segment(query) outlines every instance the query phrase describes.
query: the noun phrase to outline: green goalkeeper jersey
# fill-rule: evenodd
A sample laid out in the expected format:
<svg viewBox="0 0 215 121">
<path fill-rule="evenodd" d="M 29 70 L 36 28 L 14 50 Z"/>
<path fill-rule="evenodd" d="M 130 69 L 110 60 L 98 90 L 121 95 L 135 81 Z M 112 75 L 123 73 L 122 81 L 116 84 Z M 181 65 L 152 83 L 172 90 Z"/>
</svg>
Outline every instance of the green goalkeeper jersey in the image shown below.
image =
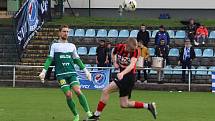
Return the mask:
<svg viewBox="0 0 215 121">
<path fill-rule="evenodd" d="M 76 71 L 74 67 L 74 59 L 78 59 L 80 58 L 78 54 L 77 55 L 77 51 L 75 45 L 71 43 L 53 43 L 51 46 L 51 48 L 49 56 L 54 59 L 55 64 L 55 68 L 56 76 L 61 76 L 76 75 Z"/>
</svg>

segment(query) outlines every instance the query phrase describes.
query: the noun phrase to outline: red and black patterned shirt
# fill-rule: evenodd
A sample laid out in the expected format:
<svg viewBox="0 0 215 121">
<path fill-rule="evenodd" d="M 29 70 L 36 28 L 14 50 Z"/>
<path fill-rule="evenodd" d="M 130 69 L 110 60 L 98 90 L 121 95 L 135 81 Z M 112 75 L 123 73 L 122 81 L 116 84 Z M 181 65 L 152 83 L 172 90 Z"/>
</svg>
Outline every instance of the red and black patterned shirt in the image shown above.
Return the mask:
<svg viewBox="0 0 215 121">
<path fill-rule="evenodd" d="M 120 71 L 123 71 L 129 64 L 130 66 L 131 60 L 132 57 L 137 58 L 138 56 L 138 49 L 136 49 L 132 52 L 127 51 L 126 48 L 126 44 L 117 44 L 115 48 L 114 49 L 113 54 L 116 54 L 117 63 L 118 63 L 120 67 Z M 136 63 L 134 67 L 132 70 L 133 73 L 135 73 L 136 69 Z"/>
</svg>

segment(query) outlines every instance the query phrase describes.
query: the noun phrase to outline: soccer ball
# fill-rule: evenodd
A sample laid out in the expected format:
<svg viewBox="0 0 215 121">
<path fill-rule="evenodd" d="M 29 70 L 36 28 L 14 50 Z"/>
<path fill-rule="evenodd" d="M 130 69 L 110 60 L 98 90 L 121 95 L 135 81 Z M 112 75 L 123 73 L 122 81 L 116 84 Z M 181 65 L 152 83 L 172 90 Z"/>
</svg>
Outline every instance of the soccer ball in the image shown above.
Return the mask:
<svg viewBox="0 0 215 121">
<path fill-rule="evenodd" d="M 124 5 L 124 10 L 129 11 L 135 11 L 137 6 L 136 0 L 124 0 L 123 7 Z"/>
</svg>

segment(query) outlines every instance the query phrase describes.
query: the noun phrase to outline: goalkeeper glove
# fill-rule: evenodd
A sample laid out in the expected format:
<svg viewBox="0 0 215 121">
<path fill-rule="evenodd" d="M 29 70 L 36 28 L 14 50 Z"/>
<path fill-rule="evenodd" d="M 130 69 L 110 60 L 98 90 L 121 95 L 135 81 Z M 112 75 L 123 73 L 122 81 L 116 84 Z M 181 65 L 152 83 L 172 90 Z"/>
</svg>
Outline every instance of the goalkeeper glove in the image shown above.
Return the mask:
<svg viewBox="0 0 215 121">
<path fill-rule="evenodd" d="M 48 70 L 43 69 L 39 76 L 42 83 L 44 83 L 45 82 L 44 77 L 45 79 L 46 71 Z"/>
<path fill-rule="evenodd" d="M 85 73 L 88 80 L 91 81 L 91 74 L 85 67 L 83 70 Z"/>
</svg>

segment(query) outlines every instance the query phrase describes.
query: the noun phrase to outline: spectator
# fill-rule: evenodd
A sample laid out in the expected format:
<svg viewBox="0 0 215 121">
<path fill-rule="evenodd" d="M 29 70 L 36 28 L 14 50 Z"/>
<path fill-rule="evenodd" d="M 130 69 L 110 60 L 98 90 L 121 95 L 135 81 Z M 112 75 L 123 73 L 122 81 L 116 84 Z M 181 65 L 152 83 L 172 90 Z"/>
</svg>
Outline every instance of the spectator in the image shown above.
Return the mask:
<svg viewBox="0 0 215 121">
<path fill-rule="evenodd" d="M 147 68 L 148 66 L 149 52 L 147 47 L 143 44 L 139 42 L 138 47 L 140 54 L 140 56 L 142 56 L 144 60 L 144 68 Z M 136 71 L 138 72 L 137 82 L 142 82 L 142 80 L 140 80 L 141 76 L 141 70 Z M 147 73 L 145 69 L 143 70 L 144 72 L 144 79 L 145 79 L 144 83 L 147 83 L 148 78 L 147 77 Z"/>
<path fill-rule="evenodd" d="M 162 24 L 159 28 L 159 30 L 156 34 L 155 39 L 155 45 L 159 45 L 162 38 L 163 39 L 165 40 L 165 46 L 166 44 L 169 48 L 170 38 L 168 32 L 166 32 L 164 27 Z"/>
<path fill-rule="evenodd" d="M 208 38 L 208 32 L 207 28 L 203 25 L 199 26 L 199 27 L 196 31 L 196 37 L 197 43 L 203 42 L 202 43 L 204 46 L 206 38 Z"/>
<path fill-rule="evenodd" d="M 155 56 L 158 57 L 162 57 L 163 59 L 163 67 L 167 66 L 166 65 L 167 57 L 168 59 L 169 49 L 168 47 L 165 43 L 165 39 L 163 38 L 161 38 L 160 43 L 157 47 L 156 45 L 155 54 Z M 164 82 L 162 82 L 164 78 L 164 74 L 163 71 L 159 70 L 158 71 L 158 75 L 159 73 L 158 79 L 158 83 L 162 84 Z"/>
<path fill-rule="evenodd" d="M 187 33 L 188 37 L 193 44 L 193 41 L 196 46 L 197 44 L 195 40 L 195 38 L 197 27 L 197 26 L 194 19 L 190 19 L 189 22 L 189 24 L 187 26 Z"/>
<path fill-rule="evenodd" d="M 190 68 L 191 70 L 192 60 L 196 57 L 194 49 L 191 44 L 189 39 L 186 39 L 185 41 L 185 45 L 182 49 L 181 47 L 179 58 L 178 65 L 182 64 L 182 69 L 186 69 L 187 66 L 189 70 Z M 182 81 L 185 82 L 185 72 L 187 71 L 183 70 L 182 73 Z"/>
<path fill-rule="evenodd" d="M 108 58 L 107 49 L 105 45 L 105 40 L 101 40 L 99 43 L 99 45 L 96 50 L 96 63 L 98 67 L 106 67 L 108 63 Z"/>
<path fill-rule="evenodd" d="M 148 43 L 150 40 L 149 32 L 147 31 L 146 30 L 146 26 L 143 24 L 142 24 L 139 31 L 137 35 L 137 41 L 142 43 L 144 46 L 148 47 Z"/>
</svg>

